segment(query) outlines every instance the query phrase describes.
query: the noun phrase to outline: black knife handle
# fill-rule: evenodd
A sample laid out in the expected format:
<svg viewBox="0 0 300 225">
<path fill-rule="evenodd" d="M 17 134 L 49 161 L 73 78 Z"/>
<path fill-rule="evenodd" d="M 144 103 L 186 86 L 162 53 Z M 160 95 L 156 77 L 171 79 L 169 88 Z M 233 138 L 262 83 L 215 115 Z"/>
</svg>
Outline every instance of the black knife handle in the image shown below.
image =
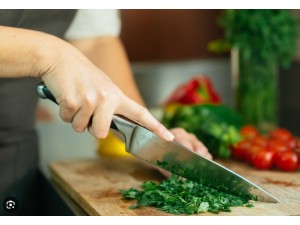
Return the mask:
<svg viewBox="0 0 300 225">
<path fill-rule="evenodd" d="M 39 97 L 44 99 L 48 99 L 57 104 L 58 105 L 59 105 L 55 98 L 52 94 L 51 92 L 43 82 L 42 82 L 37 86 L 37 90 L 36 90 Z M 114 116 L 116 115 L 112 116 L 114 117 L 112 121 L 111 120 L 110 128 L 114 129 L 118 131 L 120 131 L 119 130 L 114 121 L 114 119 L 116 119 L 117 120 L 118 118 L 114 118 L 118 116 Z M 92 118 L 91 116 L 89 124 L 91 124 L 92 120 Z"/>
</svg>

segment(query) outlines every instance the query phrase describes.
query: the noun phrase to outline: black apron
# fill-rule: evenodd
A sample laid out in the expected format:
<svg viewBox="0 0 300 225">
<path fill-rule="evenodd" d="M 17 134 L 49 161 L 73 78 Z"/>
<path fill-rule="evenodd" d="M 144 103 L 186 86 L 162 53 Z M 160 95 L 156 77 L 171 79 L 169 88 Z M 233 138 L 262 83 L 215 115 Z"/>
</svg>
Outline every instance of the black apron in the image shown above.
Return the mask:
<svg viewBox="0 0 300 225">
<path fill-rule="evenodd" d="M 36 192 L 37 189 L 36 178 L 38 162 L 38 141 L 35 129 L 35 114 L 37 102 L 36 87 L 39 81 L 37 78 L 0 78 L 0 205 L 0 215 L 33 215 L 37 213 L 36 200 Z M 62 37 L 72 21 L 76 13 L 76 10 L 29 10 L 16 9 L 12 10 L 0 10 L 0 25 L 14 27 L 36 30 L 52 34 L 59 37 Z M 13 197 L 18 200 L 18 209 L 13 213 L 5 211 L 2 202 L 8 197 Z"/>
</svg>

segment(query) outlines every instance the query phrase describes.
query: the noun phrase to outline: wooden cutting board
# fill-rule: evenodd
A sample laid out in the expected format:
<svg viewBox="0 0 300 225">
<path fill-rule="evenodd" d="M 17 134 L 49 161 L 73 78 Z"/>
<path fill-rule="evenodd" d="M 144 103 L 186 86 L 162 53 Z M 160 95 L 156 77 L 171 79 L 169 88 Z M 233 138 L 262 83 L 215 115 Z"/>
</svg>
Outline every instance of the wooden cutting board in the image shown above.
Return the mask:
<svg viewBox="0 0 300 225">
<path fill-rule="evenodd" d="M 53 180 L 89 215 L 104 215 L 108 216 L 125 215 L 147 215 L 151 216 L 156 215 L 171 215 L 150 207 L 145 207 L 133 210 L 129 209 L 130 205 L 136 204 L 134 200 L 128 200 L 122 199 L 119 189 L 139 188 L 142 183 L 146 180 L 160 181 L 164 178 L 157 171 L 149 168 L 136 159 L 131 158 L 127 159 L 98 159 L 88 159 L 52 162 L 50 165 Z M 206 213 L 199 214 L 200 216 L 209 215 L 233 216 L 242 215 L 300 215 L 300 172 L 287 173 L 276 171 L 259 171 L 252 168 L 245 164 L 232 161 L 228 162 L 219 162 L 257 184 L 271 193 L 280 200 L 280 203 L 271 203 L 255 202 L 253 208 L 241 207 L 234 207 L 230 213 L 224 212 L 218 214 Z"/>
</svg>

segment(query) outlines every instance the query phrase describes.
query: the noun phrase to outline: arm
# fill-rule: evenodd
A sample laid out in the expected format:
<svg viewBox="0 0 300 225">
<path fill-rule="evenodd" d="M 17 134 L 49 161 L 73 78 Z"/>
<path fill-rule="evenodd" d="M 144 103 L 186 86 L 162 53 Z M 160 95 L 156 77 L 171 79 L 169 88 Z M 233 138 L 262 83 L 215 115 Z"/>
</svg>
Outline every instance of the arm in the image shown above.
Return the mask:
<svg viewBox="0 0 300 225">
<path fill-rule="evenodd" d="M 114 84 L 108 76 L 91 62 L 77 49 L 68 43 L 56 37 L 40 32 L 23 29 L 0 26 L 0 77 L 23 77 L 27 76 L 40 77 L 50 89 L 60 106 L 60 115 L 63 120 L 72 124 L 74 130 L 81 132 L 88 126 L 91 116 L 93 116 L 93 121 L 89 131 L 98 138 L 106 138 L 113 114 L 120 114 L 130 119 L 135 120 L 154 132 L 163 139 L 168 140 L 173 140 L 173 135 L 149 113 L 146 109 L 129 98 Z"/>
<path fill-rule="evenodd" d="M 44 56 L 46 53 L 46 46 L 49 46 L 49 50 L 48 54 L 51 55 L 52 53 L 51 48 L 48 44 L 54 45 L 57 43 L 56 38 L 53 36 L 34 31 L 28 31 L 24 29 L 19 29 L 1 26 L 0 27 L 0 77 L 4 77 L 8 78 L 13 77 L 40 76 L 43 70 L 46 70 L 46 64 L 41 60 L 46 58 Z"/>
</svg>

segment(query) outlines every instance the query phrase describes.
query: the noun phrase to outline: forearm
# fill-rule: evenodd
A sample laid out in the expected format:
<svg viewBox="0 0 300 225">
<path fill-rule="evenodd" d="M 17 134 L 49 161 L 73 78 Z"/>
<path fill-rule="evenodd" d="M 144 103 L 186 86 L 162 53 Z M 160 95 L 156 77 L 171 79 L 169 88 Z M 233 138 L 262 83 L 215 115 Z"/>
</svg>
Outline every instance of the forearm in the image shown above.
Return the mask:
<svg viewBox="0 0 300 225">
<path fill-rule="evenodd" d="M 0 77 L 8 77 L 6 78 L 15 77 L 39 76 L 47 70 L 47 66 L 45 58 L 47 54 L 50 55 L 53 53 L 49 50 L 54 49 L 48 46 L 51 45 L 59 45 L 61 41 L 57 38 L 51 35 L 46 34 L 41 32 L 17 28 L 8 27 L 0 26 Z"/>
<path fill-rule="evenodd" d="M 118 37 L 101 37 L 100 38 L 96 38 L 74 41 L 70 42 L 88 57 L 97 67 L 101 68 L 123 92 L 129 97 L 138 103 L 144 106 L 144 103 L 141 97 L 135 82 L 133 76 L 127 57 L 122 44 Z"/>
</svg>

